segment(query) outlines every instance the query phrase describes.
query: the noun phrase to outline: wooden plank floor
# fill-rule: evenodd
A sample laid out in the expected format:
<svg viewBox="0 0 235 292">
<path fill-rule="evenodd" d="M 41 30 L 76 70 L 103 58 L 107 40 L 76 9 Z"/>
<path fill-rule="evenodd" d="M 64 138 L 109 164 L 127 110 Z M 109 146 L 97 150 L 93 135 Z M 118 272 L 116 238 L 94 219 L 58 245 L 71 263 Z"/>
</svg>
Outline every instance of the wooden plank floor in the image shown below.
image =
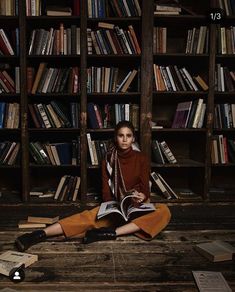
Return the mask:
<svg viewBox="0 0 235 292">
<path fill-rule="evenodd" d="M 193 247 L 197 243 L 220 239 L 235 245 L 235 204 L 204 204 L 169 205 L 172 213 L 172 220 L 168 227 L 155 239 L 149 242 L 145 242 L 133 236 L 120 237 L 115 241 L 93 243 L 89 245 L 83 245 L 76 239 L 65 241 L 63 237 L 52 238 L 46 242 L 41 243 L 30 248 L 28 252 L 38 254 L 40 260 L 26 269 L 26 277 L 23 283 L 13 284 L 7 277 L 0 275 L 0 289 L 8 287 L 17 291 L 171 291 L 182 292 L 197 291 L 192 275 L 192 270 L 209 270 L 222 272 L 231 287 L 235 292 L 235 276 L 234 261 L 215 263 L 210 262 L 196 252 Z M 14 248 L 13 244 L 16 237 L 25 232 L 16 228 L 18 220 L 27 218 L 27 215 L 59 215 L 63 217 L 78 212 L 80 206 L 62 206 L 58 207 L 48 206 L 41 207 L 34 205 L 17 206 L 0 206 L 0 252 Z"/>
</svg>

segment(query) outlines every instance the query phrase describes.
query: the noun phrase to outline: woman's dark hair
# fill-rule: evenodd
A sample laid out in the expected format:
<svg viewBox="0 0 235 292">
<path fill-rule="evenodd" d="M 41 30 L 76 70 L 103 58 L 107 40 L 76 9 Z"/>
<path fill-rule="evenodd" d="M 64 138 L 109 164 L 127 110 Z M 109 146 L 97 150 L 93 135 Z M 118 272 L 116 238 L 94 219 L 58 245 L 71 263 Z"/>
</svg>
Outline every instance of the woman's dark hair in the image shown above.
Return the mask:
<svg viewBox="0 0 235 292">
<path fill-rule="evenodd" d="M 135 130 L 133 124 L 129 121 L 124 120 L 120 121 L 115 127 L 114 132 L 114 136 L 116 139 L 117 135 L 117 134 L 119 130 L 120 129 L 124 127 L 125 127 L 129 128 L 132 132 L 134 137 L 135 137 Z"/>
</svg>

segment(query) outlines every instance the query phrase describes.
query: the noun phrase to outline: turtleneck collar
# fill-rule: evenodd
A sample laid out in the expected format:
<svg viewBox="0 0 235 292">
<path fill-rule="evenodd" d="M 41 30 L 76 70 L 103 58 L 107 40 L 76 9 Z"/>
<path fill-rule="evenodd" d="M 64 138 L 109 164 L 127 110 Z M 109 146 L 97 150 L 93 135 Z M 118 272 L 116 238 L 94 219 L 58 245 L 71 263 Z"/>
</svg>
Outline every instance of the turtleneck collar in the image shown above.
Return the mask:
<svg viewBox="0 0 235 292">
<path fill-rule="evenodd" d="M 127 158 L 133 155 L 134 152 L 132 147 L 130 147 L 130 148 L 124 151 L 119 150 L 119 148 L 117 151 L 119 159 L 120 158 Z"/>
</svg>

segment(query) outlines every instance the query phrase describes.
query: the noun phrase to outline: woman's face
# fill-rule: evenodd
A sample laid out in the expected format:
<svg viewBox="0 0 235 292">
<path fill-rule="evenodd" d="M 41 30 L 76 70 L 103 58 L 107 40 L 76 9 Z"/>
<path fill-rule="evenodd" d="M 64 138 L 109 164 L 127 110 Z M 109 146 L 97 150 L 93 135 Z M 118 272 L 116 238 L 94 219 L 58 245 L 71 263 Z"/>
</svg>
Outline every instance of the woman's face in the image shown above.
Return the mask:
<svg viewBox="0 0 235 292">
<path fill-rule="evenodd" d="M 129 149 L 134 141 L 134 139 L 133 132 L 127 127 L 123 127 L 118 130 L 116 139 L 117 145 L 121 150 L 124 150 Z"/>
</svg>

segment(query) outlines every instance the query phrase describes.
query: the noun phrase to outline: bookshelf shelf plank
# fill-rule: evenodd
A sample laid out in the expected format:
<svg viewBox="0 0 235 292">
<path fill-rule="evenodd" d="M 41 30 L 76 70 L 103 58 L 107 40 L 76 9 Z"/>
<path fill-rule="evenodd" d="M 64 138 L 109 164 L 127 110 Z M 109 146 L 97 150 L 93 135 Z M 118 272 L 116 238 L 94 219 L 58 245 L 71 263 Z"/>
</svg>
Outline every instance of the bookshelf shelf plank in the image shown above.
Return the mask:
<svg viewBox="0 0 235 292">
<path fill-rule="evenodd" d="M 30 164 L 30 168 L 36 169 L 40 169 L 43 168 L 41 169 L 48 168 L 61 170 L 59 169 L 79 169 L 80 167 L 80 165 L 42 165 Z"/>
<path fill-rule="evenodd" d="M 227 167 L 231 168 L 235 167 L 235 163 L 220 163 L 216 164 L 211 164 L 211 167 L 216 168 L 221 168 L 219 167 L 223 168 L 227 168 Z"/>
<path fill-rule="evenodd" d="M 151 165 L 152 167 L 167 168 L 182 168 L 180 167 L 187 168 L 201 168 L 205 167 L 205 164 L 200 162 L 195 161 L 190 159 L 177 159 L 178 162 L 173 164 L 168 163 L 164 164 L 159 164 L 152 162 Z"/>
<path fill-rule="evenodd" d="M 80 130 L 79 128 L 47 128 L 49 129 L 41 128 L 30 128 L 28 129 L 30 133 L 42 133 L 40 132 L 47 133 L 73 133 L 78 134 Z"/>
<path fill-rule="evenodd" d="M 80 16 L 45 16 L 41 15 L 43 16 L 26 16 L 26 21 L 39 22 L 44 21 L 48 22 L 55 21 L 70 22 L 74 20 L 76 20 L 76 21 L 80 19 Z"/>
<path fill-rule="evenodd" d="M 152 132 L 174 132 L 172 133 L 178 132 L 182 132 L 182 133 L 184 132 L 189 133 L 193 132 L 191 133 L 198 132 L 196 133 L 201 132 L 203 133 L 207 131 L 206 128 L 194 128 L 196 129 L 190 128 L 162 128 L 160 129 L 152 128 Z"/>
<path fill-rule="evenodd" d="M 40 60 L 44 59 L 49 61 L 52 60 L 58 60 L 58 56 L 62 62 L 64 60 L 68 60 L 79 59 L 80 57 L 80 55 L 78 54 L 76 55 L 28 55 L 27 57 L 30 61 L 35 60 Z"/>
<path fill-rule="evenodd" d="M 89 25 L 89 23 L 104 22 L 139 22 L 141 21 L 141 17 L 106 17 L 104 18 L 88 18 L 87 21 Z"/>
<path fill-rule="evenodd" d="M 117 59 L 141 59 L 141 55 L 135 54 L 124 54 L 120 55 L 112 54 L 101 54 L 99 55 L 93 54 L 89 55 L 87 55 L 87 59 L 112 59 L 110 58 Z"/>
</svg>

